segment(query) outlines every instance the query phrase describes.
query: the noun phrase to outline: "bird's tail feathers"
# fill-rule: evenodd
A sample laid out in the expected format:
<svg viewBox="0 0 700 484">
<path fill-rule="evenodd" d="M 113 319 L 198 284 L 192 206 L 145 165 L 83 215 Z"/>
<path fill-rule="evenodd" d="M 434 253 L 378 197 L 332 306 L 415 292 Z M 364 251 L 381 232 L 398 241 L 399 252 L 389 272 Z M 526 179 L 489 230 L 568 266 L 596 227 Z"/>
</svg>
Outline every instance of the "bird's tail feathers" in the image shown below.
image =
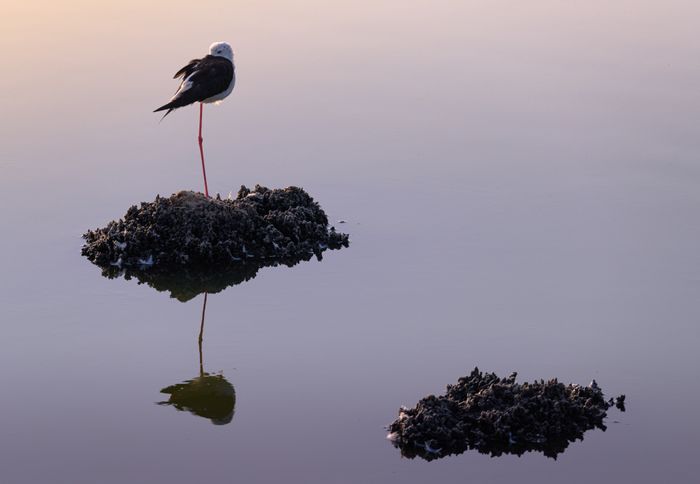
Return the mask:
<svg viewBox="0 0 700 484">
<path fill-rule="evenodd" d="M 170 102 L 152 111 L 154 112 L 158 112 L 162 111 L 167 110 L 163 116 L 160 121 L 161 121 L 176 108 L 174 107 L 172 102 Z"/>
<path fill-rule="evenodd" d="M 164 118 L 174 110 L 174 108 L 170 108 L 172 109 L 168 109 L 162 117 L 159 122 L 162 122 Z"/>
</svg>

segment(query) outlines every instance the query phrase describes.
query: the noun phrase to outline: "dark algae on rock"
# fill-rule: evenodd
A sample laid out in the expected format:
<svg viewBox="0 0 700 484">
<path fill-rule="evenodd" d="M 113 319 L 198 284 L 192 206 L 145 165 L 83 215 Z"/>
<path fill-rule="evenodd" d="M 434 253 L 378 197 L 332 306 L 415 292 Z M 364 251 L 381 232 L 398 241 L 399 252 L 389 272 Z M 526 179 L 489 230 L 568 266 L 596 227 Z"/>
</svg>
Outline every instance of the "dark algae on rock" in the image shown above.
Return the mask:
<svg viewBox="0 0 700 484">
<path fill-rule="evenodd" d="M 168 274 L 186 272 L 195 281 L 206 278 L 213 271 L 219 271 L 214 277 L 218 282 L 227 278 L 223 275 L 230 269 L 234 272 L 233 283 L 253 277 L 260 267 L 280 264 L 291 265 L 315 256 L 320 259 L 323 251 L 349 246 L 348 236 L 337 232 L 328 223 L 328 218 L 317 202 L 301 188 L 270 189 L 258 185 L 252 190 L 242 186 L 235 199 L 208 198 L 199 192 L 183 191 L 168 197 L 158 197 L 152 202 L 145 202 L 130 208 L 122 219 L 108 223 L 106 227 L 89 231 L 82 236 L 86 240 L 81 253 L 103 269 L 104 276 L 113 277 L 121 275 L 137 277 L 155 285 L 167 283 Z"/>
<path fill-rule="evenodd" d="M 493 373 L 483 373 L 476 368 L 470 375 L 459 379 L 456 385 L 448 385 L 446 394 L 441 396 L 431 395 L 420 400 L 414 408 L 401 408 L 397 419 L 388 427 L 390 439 L 406 458 L 418 457 L 429 460 L 473 450 L 493 456 L 512 454 L 520 455 L 529 451 L 538 451 L 549 457 L 555 458 L 566 449 L 571 442 L 582 438 L 585 432 L 593 428 L 606 429 L 604 422 L 608 409 L 614 405 L 624 412 L 624 395 L 606 401 L 602 391 L 594 381 L 587 387 L 572 384 L 566 385 L 555 380 L 516 383 L 516 372 L 506 378 L 499 378 Z"/>
</svg>

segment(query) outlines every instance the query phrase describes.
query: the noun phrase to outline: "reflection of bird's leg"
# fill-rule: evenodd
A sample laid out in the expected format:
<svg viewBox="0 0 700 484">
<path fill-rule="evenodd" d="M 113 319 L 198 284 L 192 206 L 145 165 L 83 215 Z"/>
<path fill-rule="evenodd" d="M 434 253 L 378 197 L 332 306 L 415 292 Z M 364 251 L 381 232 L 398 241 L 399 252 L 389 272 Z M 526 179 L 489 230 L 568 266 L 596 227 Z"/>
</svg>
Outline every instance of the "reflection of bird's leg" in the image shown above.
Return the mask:
<svg viewBox="0 0 700 484">
<path fill-rule="evenodd" d="M 204 294 L 204 299 L 203 303 L 200 330 L 198 339 L 199 357 L 200 372 L 200 376 L 203 376 L 204 372 L 203 367 L 203 360 L 202 347 L 204 326 L 206 306 L 208 293 L 206 291 Z"/>
<path fill-rule="evenodd" d="M 201 160 L 203 173 L 205 193 L 205 197 L 209 197 L 208 190 L 206 174 L 204 157 L 203 146 L 202 127 L 203 109 L 203 103 L 200 102 L 199 125 L 199 131 L 198 138 Z"/>
</svg>

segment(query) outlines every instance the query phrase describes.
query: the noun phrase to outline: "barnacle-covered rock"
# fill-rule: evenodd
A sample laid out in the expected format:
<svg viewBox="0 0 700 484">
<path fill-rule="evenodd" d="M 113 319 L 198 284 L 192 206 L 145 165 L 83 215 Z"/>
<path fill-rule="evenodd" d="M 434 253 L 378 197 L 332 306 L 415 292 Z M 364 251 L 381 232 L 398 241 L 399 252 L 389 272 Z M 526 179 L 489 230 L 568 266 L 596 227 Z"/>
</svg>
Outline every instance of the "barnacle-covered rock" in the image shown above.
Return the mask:
<svg viewBox="0 0 700 484">
<path fill-rule="evenodd" d="M 430 460 L 453 454 L 459 454 L 471 449 L 494 456 L 506 453 L 520 455 L 529 451 L 539 451 L 553 458 L 566 449 L 571 442 L 582 438 L 586 431 L 595 428 L 606 429 L 604 422 L 608 409 L 614 405 L 624 411 L 624 395 L 607 401 L 595 381 L 586 387 L 571 384 L 565 385 L 556 380 L 516 383 L 516 372 L 506 378 L 499 378 L 493 373 L 482 373 L 477 368 L 468 376 L 460 378 L 456 385 L 448 385 L 446 394 L 441 396 L 430 395 L 420 400 L 414 409 L 401 408 L 397 419 L 388 427 L 390 440 L 400 449 L 403 456 L 411 458 L 418 456 Z"/>
<path fill-rule="evenodd" d="M 106 227 L 89 231 L 82 236 L 86 242 L 81 253 L 104 270 L 112 268 L 137 270 L 154 269 L 161 271 L 177 268 L 215 269 L 220 270 L 246 264 L 271 265 L 309 259 L 315 254 L 319 259 L 324 250 L 348 247 L 348 235 L 337 233 L 333 227 L 329 228 L 327 216 L 317 203 L 302 188 L 269 189 L 258 185 L 252 190 L 242 186 L 235 199 L 208 198 L 199 192 L 183 191 L 168 197 L 156 197 L 155 201 L 142 203 L 129 209 L 123 219 L 108 223 Z"/>
</svg>

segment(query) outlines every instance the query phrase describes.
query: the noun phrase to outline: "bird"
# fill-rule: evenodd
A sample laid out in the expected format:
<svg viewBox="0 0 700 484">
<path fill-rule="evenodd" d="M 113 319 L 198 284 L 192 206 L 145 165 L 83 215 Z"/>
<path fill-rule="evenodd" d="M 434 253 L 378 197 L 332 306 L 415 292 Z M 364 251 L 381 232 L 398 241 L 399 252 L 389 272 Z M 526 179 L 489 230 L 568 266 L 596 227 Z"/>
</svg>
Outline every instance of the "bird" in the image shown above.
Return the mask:
<svg viewBox="0 0 700 484">
<path fill-rule="evenodd" d="M 203 107 L 204 103 L 213 103 L 218 104 L 232 92 L 235 84 L 235 71 L 233 50 L 228 42 L 214 42 L 209 48 L 209 54 L 200 59 L 194 59 L 175 73 L 174 79 L 183 78 L 176 92 L 169 102 L 154 110 L 154 112 L 166 111 L 161 120 L 174 110 L 198 102 L 200 103 L 198 140 L 204 181 L 205 196 L 209 197 L 204 158 L 202 129 Z"/>
</svg>

